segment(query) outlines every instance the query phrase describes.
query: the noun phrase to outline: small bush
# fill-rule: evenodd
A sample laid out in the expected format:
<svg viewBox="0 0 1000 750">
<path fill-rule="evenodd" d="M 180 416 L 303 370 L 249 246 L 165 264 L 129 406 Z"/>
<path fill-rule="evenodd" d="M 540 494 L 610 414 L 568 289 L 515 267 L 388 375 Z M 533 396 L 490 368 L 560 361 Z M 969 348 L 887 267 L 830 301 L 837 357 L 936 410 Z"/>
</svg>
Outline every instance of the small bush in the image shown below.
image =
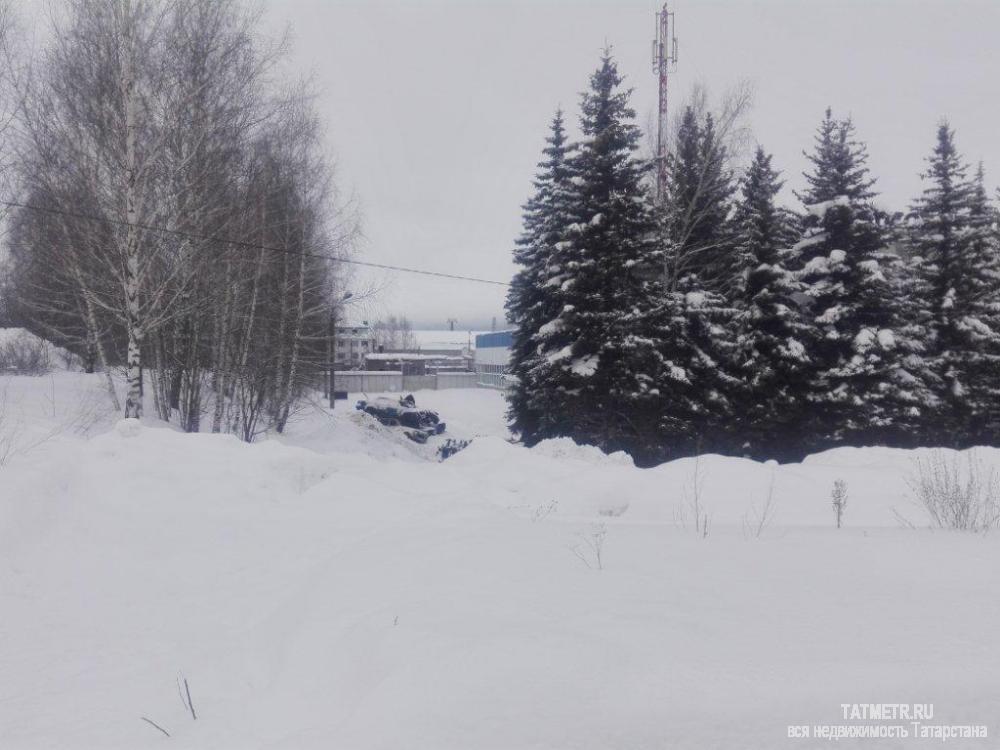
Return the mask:
<svg viewBox="0 0 1000 750">
<path fill-rule="evenodd" d="M 832 505 L 835 512 L 837 529 L 841 528 L 843 515 L 847 504 L 847 483 L 841 479 L 837 479 L 834 483 L 832 493 Z"/>
<path fill-rule="evenodd" d="M 675 520 L 684 528 L 689 528 L 692 524 L 696 535 L 706 539 L 710 530 L 711 516 L 702 496 L 704 480 L 701 469 L 701 454 L 695 454 L 691 480 L 682 487 L 682 500 L 675 512 Z"/>
<path fill-rule="evenodd" d="M 607 533 L 607 528 L 603 522 L 592 527 L 589 533 L 576 535 L 581 542 L 570 549 L 589 569 L 603 570 L 603 548 Z"/>
<path fill-rule="evenodd" d="M 543 520 L 556 511 L 558 504 L 558 500 L 553 498 L 547 502 L 543 503 L 536 507 L 532 514 L 532 521 L 537 522 Z"/>
<path fill-rule="evenodd" d="M 66 349 L 57 349 L 58 356 L 62 363 L 63 369 L 70 371 L 84 370 L 84 361 L 82 357 L 75 353 Z"/>
<path fill-rule="evenodd" d="M 8 416 L 7 407 L 7 398 L 6 387 L 0 390 L 0 466 L 1 468 L 14 453 L 16 448 L 20 425 L 12 423 Z"/>
<path fill-rule="evenodd" d="M 0 372 L 19 375 L 41 375 L 46 374 L 52 370 L 49 344 L 44 340 L 27 333 L 22 333 L 0 346 Z"/>
<path fill-rule="evenodd" d="M 776 508 L 774 500 L 774 493 L 775 477 L 772 471 L 767 491 L 763 499 L 758 503 L 753 503 L 748 511 L 743 517 L 743 534 L 745 539 L 759 539 L 772 521 L 776 512 Z"/>
<path fill-rule="evenodd" d="M 914 459 L 914 472 L 906 479 L 918 501 L 927 511 L 934 524 L 941 528 L 972 531 L 985 531 L 1000 525 L 1000 488 L 995 470 L 985 465 L 976 451 L 967 451 L 963 455 L 934 451 L 929 457 Z"/>
</svg>

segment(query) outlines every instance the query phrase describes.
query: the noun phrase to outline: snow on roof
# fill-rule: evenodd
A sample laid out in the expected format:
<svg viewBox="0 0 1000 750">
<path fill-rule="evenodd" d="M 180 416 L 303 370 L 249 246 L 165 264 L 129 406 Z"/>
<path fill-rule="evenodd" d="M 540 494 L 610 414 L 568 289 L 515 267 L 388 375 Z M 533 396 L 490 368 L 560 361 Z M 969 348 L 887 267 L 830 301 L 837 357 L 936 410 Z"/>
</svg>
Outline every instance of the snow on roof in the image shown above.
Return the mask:
<svg viewBox="0 0 1000 750">
<path fill-rule="evenodd" d="M 467 348 L 471 342 L 473 348 L 475 344 L 475 337 L 483 331 L 476 330 L 415 330 L 411 332 L 419 348 L 434 349 Z"/>
<path fill-rule="evenodd" d="M 335 370 L 335 376 L 340 376 L 345 375 L 350 376 L 354 375 L 361 376 L 375 376 L 398 375 L 402 375 L 403 374 L 401 370 Z"/>
<path fill-rule="evenodd" d="M 465 361 L 464 357 L 460 356 L 423 354 L 403 352 L 404 353 L 375 353 L 366 355 L 366 359 L 380 361 L 429 361 L 434 360 Z"/>
</svg>

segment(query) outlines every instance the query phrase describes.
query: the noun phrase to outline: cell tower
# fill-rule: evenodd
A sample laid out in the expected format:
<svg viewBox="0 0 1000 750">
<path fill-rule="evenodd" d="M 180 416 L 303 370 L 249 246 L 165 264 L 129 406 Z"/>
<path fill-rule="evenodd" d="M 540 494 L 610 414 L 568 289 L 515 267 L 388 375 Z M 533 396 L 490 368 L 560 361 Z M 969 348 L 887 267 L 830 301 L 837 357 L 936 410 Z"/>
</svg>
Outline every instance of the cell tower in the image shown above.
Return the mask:
<svg viewBox="0 0 1000 750">
<path fill-rule="evenodd" d="M 667 3 L 664 3 L 662 10 L 656 13 L 656 36 L 652 43 L 652 70 L 658 76 L 659 88 L 657 143 L 657 198 L 662 199 L 666 190 L 667 168 L 667 152 L 669 140 L 668 125 L 668 84 L 669 74 L 674 72 L 677 61 L 677 41 L 675 33 L 675 14 L 668 11 Z"/>
</svg>

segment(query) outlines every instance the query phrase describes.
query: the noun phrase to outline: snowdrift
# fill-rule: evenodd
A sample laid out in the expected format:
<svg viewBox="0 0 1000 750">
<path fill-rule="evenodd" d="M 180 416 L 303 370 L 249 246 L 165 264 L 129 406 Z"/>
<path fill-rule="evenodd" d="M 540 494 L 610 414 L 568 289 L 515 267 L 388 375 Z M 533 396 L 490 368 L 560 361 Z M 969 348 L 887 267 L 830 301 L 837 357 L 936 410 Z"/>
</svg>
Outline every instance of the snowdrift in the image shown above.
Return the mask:
<svg viewBox="0 0 1000 750">
<path fill-rule="evenodd" d="M 0 473 L 0 748 L 374 748 L 803 748 L 786 736 L 787 724 L 839 723 L 842 702 L 933 702 L 937 720 L 999 726 L 996 635 L 1000 619 L 1000 537 L 900 528 L 894 510 L 921 528 L 927 521 L 906 493 L 912 454 L 883 449 L 835 450 L 786 467 L 710 455 L 640 471 L 628 459 L 554 440 L 529 451 L 488 434 L 443 464 L 358 442 L 359 451 L 322 452 L 271 440 L 250 446 L 222 435 L 187 435 L 145 424 L 104 425 L 93 438 L 65 435 L 12 458 Z M 449 410 L 434 402 L 451 423 L 489 425 L 474 394 L 465 418 L 457 390 Z M 775 516 L 759 536 L 745 533 L 744 517 L 771 494 Z M 845 529 L 835 530 L 829 490 L 837 477 L 849 483 Z M 685 524 L 684 509 L 695 490 L 712 521 L 706 537 Z M 187 679 L 198 719 L 193 719 L 178 693 L 178 678 Z M 304 423 L 307 444 L 330 444 L 316 424 Z M 881 747 L 876 740 L 841 747 Z M 169 741 L 142 716 L 170 732 Z M 982 454 L 1000 467 L 1000 453 Z"/>
</svg>

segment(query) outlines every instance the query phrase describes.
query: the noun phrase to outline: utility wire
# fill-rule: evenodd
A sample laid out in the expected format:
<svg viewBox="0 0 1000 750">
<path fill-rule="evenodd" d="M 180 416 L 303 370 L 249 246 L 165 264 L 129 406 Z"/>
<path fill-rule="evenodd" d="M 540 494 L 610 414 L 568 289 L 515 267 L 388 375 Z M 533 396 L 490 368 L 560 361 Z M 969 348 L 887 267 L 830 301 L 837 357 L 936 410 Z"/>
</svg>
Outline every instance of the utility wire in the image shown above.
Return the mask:
<svg viewBox="0 0 1000 750">
<path fill-rule="evenodd" d="M 256 249 L 279 253 L 309 257 L 349 264 L 449 279 L 474 282 L 509 287 L 511 283 L 493 280 L 379 263 L 361 261 L 305 251 L 299 251 L 224 237 L 204 235 L 192 232 L 118 220 L 77 212 L 2 200 L 0 205 L 101 223 L 127 227 L 132 226 L 142 230 L 177 236 L 184 238 L 224 243 L 249 249 Z"/>
</svg>

